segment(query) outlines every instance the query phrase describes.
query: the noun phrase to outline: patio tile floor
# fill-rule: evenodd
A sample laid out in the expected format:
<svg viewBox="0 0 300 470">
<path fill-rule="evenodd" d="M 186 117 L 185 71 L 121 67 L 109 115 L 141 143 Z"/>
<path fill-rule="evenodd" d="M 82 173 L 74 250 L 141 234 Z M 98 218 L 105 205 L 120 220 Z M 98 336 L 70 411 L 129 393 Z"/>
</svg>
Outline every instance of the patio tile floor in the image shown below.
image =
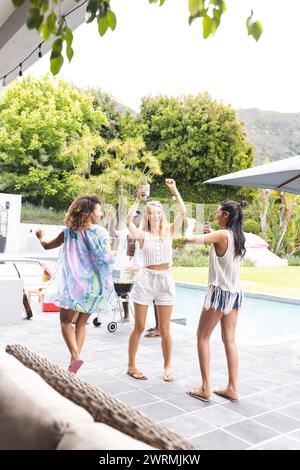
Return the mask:
<svg viewBox="0 0 300 470">
<path fill-rule="evenodd" d="M 79 371 L 78 376 L 112 394 L 121 400 L 183 435 L 207 449 L 300 449 L 300 344 L 296 341 L 283 344 L 260 346 L 238 345 L 241 359 L 240 372 L 240 402 L 234 403 L 214 395 L 209 403 L 190 398 L 185 392 L 189 387 L 197 386 L 200 382 L 200 376 L 197 356 L 195 332 L 184 326 L 172 323 L 175 383 L 165 383 L 162 379 L 162 358 L 159 338 L 142 338 L 138 356 L 137 364 L 150 379 L 145 381 L 138 381 L 126 375 L 127 351 L 128 339 L 133 323 L 119 324 L 116 333 L 109 333 L 106 325 L 112 318 L 103 318 L 101 328 L 95 328 L 90 320 L 87 329 L 86 341 L 81 357 L 86 361 Z M 69 357 L 60 332 L 58 313 L 41 313 L 35 299 L 33 303 L 34 315 L 31 321 L 23 320 L 17 325 L 0 325 L 0 348 L 3 350 L 7 344 L 22 344 L 64 367 L 68 367 Z M 211 344 L 212 370 L 212 381 L 215 386 L 226 385 L 226 371 L 222 342 L 215 340 Z M 150 312 L 147 327 L 152 326 L 153 318 Z M 0 266 L 0 277 L 3 270 Z"/>
</svg>

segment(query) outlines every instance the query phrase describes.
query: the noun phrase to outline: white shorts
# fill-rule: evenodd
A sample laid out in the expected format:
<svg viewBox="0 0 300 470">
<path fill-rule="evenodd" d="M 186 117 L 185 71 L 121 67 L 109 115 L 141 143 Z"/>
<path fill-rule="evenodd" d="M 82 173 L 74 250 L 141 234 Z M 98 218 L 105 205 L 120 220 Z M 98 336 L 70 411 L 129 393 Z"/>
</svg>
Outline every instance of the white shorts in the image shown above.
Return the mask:
<svg viewBox="0 0 300 470">
<path fill-rule="evenodd" d="M 154 300 L 155 305 L 173 305 L 175 293 L 175 284 L 170 270 L 158 271 L 146 268 L 143 268 L 138 275 L 130 295 L 130 299 L 134 302 L 143 305 L 151 305 Z"/>
</svg>

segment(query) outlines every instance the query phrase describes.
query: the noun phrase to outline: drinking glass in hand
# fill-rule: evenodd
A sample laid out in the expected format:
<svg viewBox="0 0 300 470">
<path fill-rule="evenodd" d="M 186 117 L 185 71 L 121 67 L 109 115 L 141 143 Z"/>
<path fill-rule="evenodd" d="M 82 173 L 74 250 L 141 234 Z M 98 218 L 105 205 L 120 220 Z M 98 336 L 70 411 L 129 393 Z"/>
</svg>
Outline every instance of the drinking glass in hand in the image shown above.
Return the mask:
<svg viewBox="0 0 300 470">
<path fill-rule="evenodd" d="M 203 232 L 204 234 L 209 233 L 212 231 L 211 223 L 209 221 L 205 221 L 203 227 Z"/>
<path fill-rule="evenodd" d="M 142 199 L 144 200 L 148 198 L 150 195 L 150 184 L 145 184 L 142 186 L 146 189 L 145 190 L 142 195 Z"/>
</svg>

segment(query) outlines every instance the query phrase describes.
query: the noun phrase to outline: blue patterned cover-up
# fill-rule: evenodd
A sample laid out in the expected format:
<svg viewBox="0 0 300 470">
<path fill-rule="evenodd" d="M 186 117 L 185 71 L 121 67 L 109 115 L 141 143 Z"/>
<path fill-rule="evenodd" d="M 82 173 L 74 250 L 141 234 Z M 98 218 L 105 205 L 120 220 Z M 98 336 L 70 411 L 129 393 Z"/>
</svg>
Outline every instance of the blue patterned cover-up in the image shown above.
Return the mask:
<svg viewBox="0 0 300 470">
<path fill-rule="evenodd" d="M 91 314 L 97 312 L 110 312 L 116 307 L 116 296 L 112 276 L 112 268 L 114 260 L 110 247 L 109 235 L 106 229 L 97 225 L 94 225 L 83 231 L 66 228 L 63 230 L 64 236 L 64 242 L 60 252 L 58 263 L 47 288 L 45 295 L 45 302 L 51 302 L 61 307 L 74 310 L 78 312 Z"/>
</svg>

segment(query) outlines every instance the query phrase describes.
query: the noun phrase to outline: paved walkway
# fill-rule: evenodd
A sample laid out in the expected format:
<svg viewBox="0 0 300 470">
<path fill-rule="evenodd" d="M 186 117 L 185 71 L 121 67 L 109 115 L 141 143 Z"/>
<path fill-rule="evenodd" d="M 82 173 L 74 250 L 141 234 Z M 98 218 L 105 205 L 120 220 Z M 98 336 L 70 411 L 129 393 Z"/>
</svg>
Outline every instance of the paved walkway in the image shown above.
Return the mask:
<svg viewBox="0 0 300 470">
<path fill-rule="evenodd" d="M 138 365 L 150 378 L 146 381 L 138 381 L 126 375 L 128 337 L 133 324 L 120 324 L 115 333 L 109 333 L 105 325 L 111 318 L 104 318 L 100 328 L 96 328 L 89 322 L 86 341 L 82 356 L 85 362 L 79 372 L 78 376 L 112 394 L 121 400 L 183 435 L 207 449 L 300 449 L 300 342 L 291 342 L 287 344 L 260 346 L 248 346 L 238 345 L 240 362 L 239 382 L 240 400 L 237 404 L 215 396 L 207 403 L 189 397 L 185 392 L 187 388 L 198 385 L 200 381 L 196 349 L 195 333 L 186 327 L 176 324 L 172 325 L 173 342 L 174 374 L 176 379 L 174 383 L 165 383 L 162 379 L 162 358 L 159 338 L 143 338 L 138 352 Z M 66 348 L 60 334 L 58 313 L 40 313 L 37 303 L 34 303 L 34 317 L 31 321 L 24 320 L 18 325 L 3 325 L 0 330 L 0 349 L 9 344 L 19 343 L 43 355 L 63 367 L 67 367 L 69 359 Z M 214 387 L 224 386 L 226 382 L 226 365 L 222 342 L 214 340 L 212 344 L 212 382 Z M 26 276 L 27 285 L 35 282 L 28 266 Z M 149 322 L 154 317 L 149 311 Z M 0 268 L 0 278 L 4 271 Z"/>
</svg>

